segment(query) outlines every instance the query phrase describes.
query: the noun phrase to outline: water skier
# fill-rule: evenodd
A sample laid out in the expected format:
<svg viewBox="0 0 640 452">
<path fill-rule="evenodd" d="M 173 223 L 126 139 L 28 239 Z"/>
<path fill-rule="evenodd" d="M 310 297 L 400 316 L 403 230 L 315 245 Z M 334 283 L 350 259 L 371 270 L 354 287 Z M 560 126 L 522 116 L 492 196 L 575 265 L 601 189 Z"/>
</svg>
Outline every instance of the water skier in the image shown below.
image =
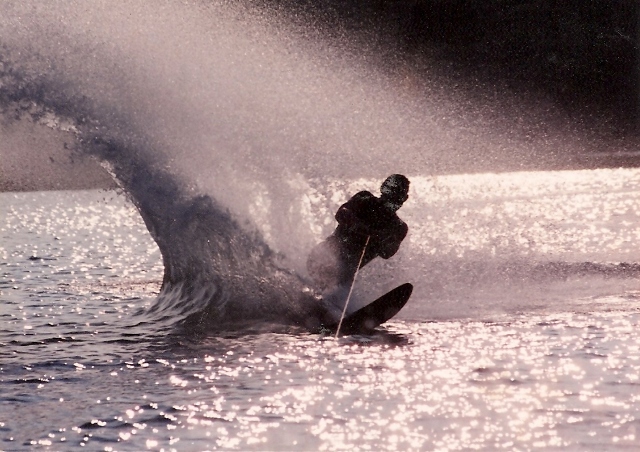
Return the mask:
<svg viewBox="0 0 640 452">
<path fill-rule="evenodd" d="M 332 235 L 315 247 L 311 252 L 307 262 L 307 270 L 318 287 L 326 294 L 330 291 L 337 295 L 331 298 L 340 298 L 338 294 L 342 289 L 351 285 L 357 270 L 370 262 L 377 257 L 388 259 L 395 255 L 408 231 L 408 225 L 397 216 L 396 212 L 408 198 L 409 180 L 403 175 L 393 174 L 383 182 L 380 189 L 382 195 L 378 198 L 368 191 L 361 191 L 340 207 L 335 215 L 338 225 Z"/>
</svg>

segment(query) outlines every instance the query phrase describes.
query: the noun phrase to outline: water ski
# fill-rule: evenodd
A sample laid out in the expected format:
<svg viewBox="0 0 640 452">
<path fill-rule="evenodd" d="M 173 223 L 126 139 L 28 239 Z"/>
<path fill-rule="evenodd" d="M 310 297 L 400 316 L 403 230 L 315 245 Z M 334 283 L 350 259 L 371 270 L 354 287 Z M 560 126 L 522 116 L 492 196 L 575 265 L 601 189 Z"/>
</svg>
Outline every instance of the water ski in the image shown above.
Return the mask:
<svg viewBox="0 0 640 452">
<path fill-rule="evenodd" d="M 413 288 L 411 283 L 406 283 L 397 287 L 366 306 L 345 317 L 340 328 L 340 333 L 345 335 L 358 334 L 369 334 L 373 333 L 374 329 L 389 320 L 397 314 L 407 302 L 411 295 Z M 335 324 L 324 327 L 336 333 L 338 325 L 337 321 Z"/>
</svg>

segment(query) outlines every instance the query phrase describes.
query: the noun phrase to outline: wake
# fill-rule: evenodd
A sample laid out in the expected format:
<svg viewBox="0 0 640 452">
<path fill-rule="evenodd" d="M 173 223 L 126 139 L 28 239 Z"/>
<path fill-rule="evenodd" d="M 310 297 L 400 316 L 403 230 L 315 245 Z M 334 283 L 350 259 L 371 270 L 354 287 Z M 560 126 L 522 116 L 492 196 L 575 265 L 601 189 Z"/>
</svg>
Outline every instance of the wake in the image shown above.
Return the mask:
<svg viewBox="0 0 640 452">
<path fill-rule="evenodd" d="M 131 128 L 130 119 L 120 111 L 109 109 L 95 101 L 72 93 L 73 89 L 51 75 L 30 72 L 28 66 L 12 60 L 12 53 L 5 46 L 0 54 L 0 104 L 6 121 L 29 120 L 69 133 L 76 155 L 97 158 L 114 178 L 124 193 L 137 209 L 161 252 L 164 265 L 164 274 L 160 296 L 146 314 L 177 319 L 179 323 L 203 330 L 232 328 L 238 324 L 275 323 L 314 329 L 324 312 L 303 279 L 278 262 L 278 255 L 271 250 L 259 233 L 248 225 L 243 228 L 230 212 L 209 195 L 200 193 L 186 180 L 170 170 L 169 162 L 154 146 L 152 137 Z"/>
</svg>

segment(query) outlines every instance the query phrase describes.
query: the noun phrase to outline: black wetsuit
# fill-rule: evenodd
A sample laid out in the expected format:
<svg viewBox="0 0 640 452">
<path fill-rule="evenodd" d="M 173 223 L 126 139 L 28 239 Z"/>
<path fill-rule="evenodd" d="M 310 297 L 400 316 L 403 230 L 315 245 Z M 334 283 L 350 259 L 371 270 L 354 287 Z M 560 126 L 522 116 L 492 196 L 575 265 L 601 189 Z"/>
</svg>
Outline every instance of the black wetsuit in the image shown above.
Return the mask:
<svg viewBox="0 0 640 452">
<path fill-rule="evenodd" d="M 367 191 L 362 191 L 353 196 L 348 202 L 342 205 L 335 215 L 338 225 L 332 235 L 312 250 L 307 263 L 308 270 L 315 282 L 323 289 L 351 283 L 368 237 L 369 241 L 360 268 L 378 256 L 387 259 L 395 254 L 408 231 L 407 225 L 396 215 L 395 211 L 386 207 L 384 201 Z"/>
</svg>

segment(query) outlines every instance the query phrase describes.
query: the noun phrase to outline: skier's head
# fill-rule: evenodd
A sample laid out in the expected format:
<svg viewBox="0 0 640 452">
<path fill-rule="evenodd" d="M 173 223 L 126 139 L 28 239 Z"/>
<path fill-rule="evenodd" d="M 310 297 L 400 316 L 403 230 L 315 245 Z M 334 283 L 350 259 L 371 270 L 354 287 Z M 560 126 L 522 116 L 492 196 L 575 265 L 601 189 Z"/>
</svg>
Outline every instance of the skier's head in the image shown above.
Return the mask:
<svg viewBox="0 0 640 452">
<path fill-rule="evenodd" d="M 409 186 L 410 182 L 404 175 L 398 174 L 393 174 L 386 179 L 382 184 L 380 189 L 383 200 L 390 204 L 393 209 L 395 210 L 399 209 L 408 198 Z"/>
</svg>

